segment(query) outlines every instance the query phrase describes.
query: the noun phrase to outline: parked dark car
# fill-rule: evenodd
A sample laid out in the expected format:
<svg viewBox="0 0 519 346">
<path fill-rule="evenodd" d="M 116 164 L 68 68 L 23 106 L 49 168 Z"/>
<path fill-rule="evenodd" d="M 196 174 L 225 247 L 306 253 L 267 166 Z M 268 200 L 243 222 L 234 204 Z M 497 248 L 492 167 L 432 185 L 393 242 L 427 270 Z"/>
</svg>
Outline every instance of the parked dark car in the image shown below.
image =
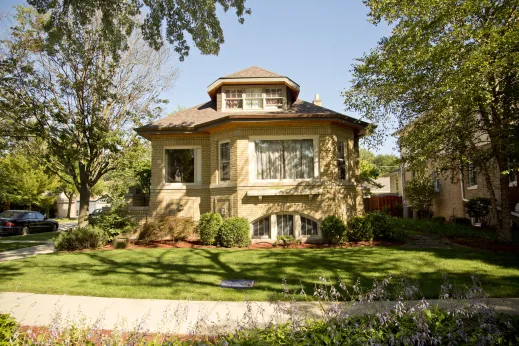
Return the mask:
<svg viewBox="0 0 519 346">
<path fill-rule="evenodd" d="M 42 214 L 36 211 L 14 210 L 8 210 L 0 214 L 0 235 L 10 235 L 15 234 L 24 235 L 32 233 L 58 231 L 59 225 L 57 221 L 48 219 Z"/>
</svg>

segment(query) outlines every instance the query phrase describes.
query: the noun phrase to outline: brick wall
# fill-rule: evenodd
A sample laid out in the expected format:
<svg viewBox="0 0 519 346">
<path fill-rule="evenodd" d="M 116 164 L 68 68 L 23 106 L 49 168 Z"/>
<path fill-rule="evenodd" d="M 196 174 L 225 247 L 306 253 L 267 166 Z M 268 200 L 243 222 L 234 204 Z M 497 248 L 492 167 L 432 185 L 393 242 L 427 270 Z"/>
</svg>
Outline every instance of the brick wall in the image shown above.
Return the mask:
<svg viewBox="0 0 519 346">
<path fill-rule="evenodd" d="M 356 184 L 359 169 L 356 163 L 355 136 L 351 129 L 333 125 L 329 123 L 300 122 L 295 121 L 284 124 L 278 123 L 260 126 L 248 124 L 238 127 L 221 129 L 205 135 L 173 135 L 166 137 L 157 137 L 152 139 L 152 183 L 149 212 L 151 218 L 167 215 L 189 216 L 198 221 L 200 214 L 210 211 L 220 212 L 224 207 L 228 216 L 241 216 L 251 221 L 266 215 L 285 212 L 303 214 L 319 221 L 325 216 L 335 214 L 345 218 L 362 213 L 363 209 L 362 194 Z M 249 139 L 256 136 L 277 136 L 299 138 L 299 136 L 312 136 L 317 139 L 319 150 L 318 164 L 320 177 L 306 181 L 278 182 L 251 181 L 249 173 Z M 201 148 L 202 175 L 200 184 L 183 186 L 164 184 L 164 149 L 169 146 L 197 146 Z M 230 181 L 219 182 L 218 142 L 229 139 L 231 151 L 231 167 Z M 338 174 L 335 153 L 337 138 L 347 142 L 348 179 L 344 181 L 337 181 Z M 279 191 L 279 195 L 267 196 L 249 196 L 247 192 L 253 190 L 258 191 Z M 320 190 L 320 193 L 309 195 L 293 195 L 302 190 Z"/>
</svg>

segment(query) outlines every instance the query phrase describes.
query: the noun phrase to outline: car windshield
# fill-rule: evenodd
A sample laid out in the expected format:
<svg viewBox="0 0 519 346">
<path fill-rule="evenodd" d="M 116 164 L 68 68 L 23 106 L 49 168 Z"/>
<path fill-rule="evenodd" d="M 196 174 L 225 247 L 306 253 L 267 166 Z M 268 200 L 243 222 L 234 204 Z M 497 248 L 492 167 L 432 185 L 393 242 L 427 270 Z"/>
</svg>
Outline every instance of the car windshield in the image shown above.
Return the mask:
<svg viewBox="0 0 519 346">
<path fill-rule="evenodd" d="M 24 214 L 23 212 L 15 211 L 6 211 L 1 213 L 0 214 L 0 218 L 8 218 L 13 219 L 18 218 Z"/>
</svg>

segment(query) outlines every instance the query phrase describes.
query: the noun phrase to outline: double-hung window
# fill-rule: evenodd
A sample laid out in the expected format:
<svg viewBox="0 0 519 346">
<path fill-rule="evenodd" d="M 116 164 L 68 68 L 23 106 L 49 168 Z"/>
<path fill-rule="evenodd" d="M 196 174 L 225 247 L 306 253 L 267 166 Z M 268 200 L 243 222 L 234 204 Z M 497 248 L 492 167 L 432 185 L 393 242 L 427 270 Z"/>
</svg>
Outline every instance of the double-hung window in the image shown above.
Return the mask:
<svg viewBox="0 0 519 346">
<path fill-rule="evenodd" d="M 269 87 L 265 88 L 259 87 L 224 88 L 223 92 L 225 99 L 224 108 L 228 110 L 280 110 L 284 108 L 285 100 L 284 102 L 285 88 L 280 86 L 276 87 Z"/>
<path fill-rule="evenodd" d="M 230 142 L 226 141 L 228 142 L 221 142 L 219 145 L 219 155 L 220 177 L 220 181 L 229 181 L 230 179 Z"/>
<path fill-rule="evenodd" d="M 256 180 L 263 180 L 298 179 L 307 179 L 314 178 L 314 145 L 312 139 L 303 139 L 299 140 L 256 140 L 254 143 L 255 147 L 256 165 Z"/>
<path fill-rule="evenodd" d="M 194 147 L 188 148 L 165 148 L 164 153 L 164 183 L 179 183 L 183 184 L 190 183 L 201 183 L 201 149 Z"/>
<path fill-rule="evenodd" d="M 473 164 L 471 164 L 469 163 L 467 168 L 468 174 L 468 183 L 469 187 L 477 186 L 477 173 L 476 169 Z"/>
<path fill-rule="evenodd" d="M 337 159 L 338 175 L 338 179 L 341 180 L 345 180 L 346 178 L 346 166 L 345 141 L 341 140 L 337 140 Z"/>
</svg>

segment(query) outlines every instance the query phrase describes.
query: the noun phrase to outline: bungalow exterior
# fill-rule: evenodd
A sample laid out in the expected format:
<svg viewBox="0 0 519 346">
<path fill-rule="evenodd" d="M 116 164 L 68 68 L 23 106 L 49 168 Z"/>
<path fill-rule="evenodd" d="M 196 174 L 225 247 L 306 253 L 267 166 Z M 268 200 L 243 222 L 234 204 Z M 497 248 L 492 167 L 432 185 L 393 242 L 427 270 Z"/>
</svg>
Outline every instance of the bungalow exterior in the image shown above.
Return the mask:
<svg viewBox="0 0 519 346">
<path fill-rule="evenodd" d="M 358 162 L 359 140 L 366 132 L 367 123 L 322 107 L 318 94 L 312 103 L 298 99 L 300 86 L 288 77 L 253 66 L 217 79 L 206 88 L 209 98 L 207 102 L 170 115 L 160 120 L 136 129 L 138 134 L 152 142 L 152 173 L 150 201 L 147 217 L 153 219 L 165 215 L 188 217 L 198 220 L 201 214 L 214 211 L 225 217 L 237 216 L 247 218 L 251 224 L 251 238 L 255 241 L 273 241 L 279 235 L 291 235 L 304 241 L 318 240 L 321 236 L 320 223 L 327 215 L 336 215 L 344 219 L 363 212 L 362 192 L 358 181 L 359 167 Z"/>
</svg>

